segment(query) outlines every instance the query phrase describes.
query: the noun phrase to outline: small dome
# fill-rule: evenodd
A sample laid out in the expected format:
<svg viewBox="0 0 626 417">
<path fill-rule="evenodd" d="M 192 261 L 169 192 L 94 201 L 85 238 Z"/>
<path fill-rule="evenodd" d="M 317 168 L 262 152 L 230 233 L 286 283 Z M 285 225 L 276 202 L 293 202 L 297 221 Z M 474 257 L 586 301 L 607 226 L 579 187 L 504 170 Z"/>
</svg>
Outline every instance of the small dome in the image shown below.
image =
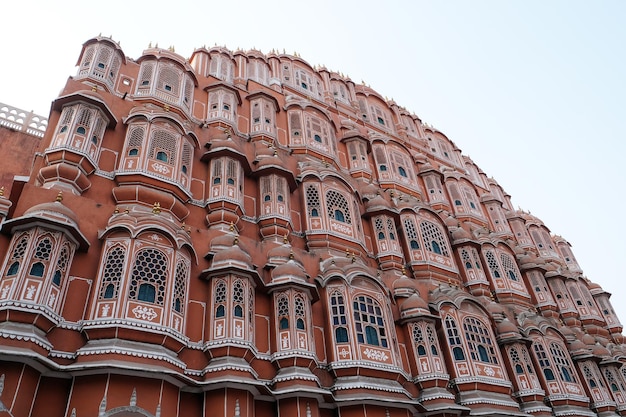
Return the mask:
<svg viewBox="0 0 626 417">
<path fill-rule="evenodd" d="M 213 258 L 212 262 L 212 266 L 215 267 L 223 265 L 228 265 L 236 263 L 241 264 L 247 268 L 251 267 L 252 263 L 252 260 L 249 254 L 244 251 L 238 246 L 234 245 L 229 248 L 225 248 L 218 251 Z"/>
<path fill-rule="evenodd" d="M 302 266 L 293 260 L 289 260 L 289 261 L 277 266 L 271 273 L 273 281 L 294 280 L 301 281 L 307 281 L 307 276 Z"/>
<path fill-rule="evenodd" d="M 400 306 L 400 312 L 404 315 L 409 314 L 414 315 L 415 313 L 430 314 L 429 308 L 427 302 L 423 299 L 416 293 L 407 298 Z"/>
<path fill-rule="evenodd" d="M 595 356 L 602 357 L 607 357 L 611 356 L 611 354 L 609 350 L 598 342 L 596 342 L 596 343 L 593 349 L 592 348 L 592 352 Z"/>
<path fill-rule="evenodd" d="M 471 235 L 466 230 L 461 227 L 457 227 L 452 231 L 451 235 L 454 241 L 460 240 L 471 239 Z"/>
<path fill-rule="evenodd" d="M 233 246 L 234 243 L 238 238 L 233 232 L 229 233 L 223 234 L 212 239 L 211 242 L 210 247 L 212 251 L 217 251 Z"/>
<path fill-rule="evenodd" d="M 380 194 L 376 194 L 370 199 L 364 203 L 365 211 L 368 212 L 376 211 L 376 209 L 386 208 L 390 208 L 391 207 L 390 203 L 383 198 Z"/>
<path fill-rule="evenodd" d="M 417 288 L 414 280 L 410 279 L 404 273 L 402 276 L 394 281 L 392 285 L 393 294 L 395 298 L 402 297 L 409 297 L 412 295 L 417 293 Z"/>
<path fill-rule="evenodd" d="M 392 285 L 394 291 L 396 290 L 405 289 L 416 290 L 416 286 L 415 281 L 409 278 L 405 275 L 403 274 L 400 278 L 394 281 Z"/>
<path fill-rule="evenodd" d="M 497 330 L 499 334 L 515 333 L 519 333 L 517 326 L 510 321 L 505 317 L 497 326 Z"/>
<path fill-rule="evenodd" d="M 596 342 L 594 337 L 588 334 L 585 334 L 582 338 L 582 342 L 589 346 L 595 346 L 595 344 Z"/>
<path fill-rule="evenodd" d="M 579 351 L 588 350 L 588 346 L 585 345 L 582 341 L 578 339 L 574 339 L 569 345 L 569 350 L 573 352 Z"/>
<path fill-rule="evenodd" d="M 59 201 L 43 203 L 34 206 L 25 211 L 23 217 L 45 217 L 60 222 L 69 223 L 76 227 L 78 224 L 78 217 L 74 212 Z"/>
</svg>

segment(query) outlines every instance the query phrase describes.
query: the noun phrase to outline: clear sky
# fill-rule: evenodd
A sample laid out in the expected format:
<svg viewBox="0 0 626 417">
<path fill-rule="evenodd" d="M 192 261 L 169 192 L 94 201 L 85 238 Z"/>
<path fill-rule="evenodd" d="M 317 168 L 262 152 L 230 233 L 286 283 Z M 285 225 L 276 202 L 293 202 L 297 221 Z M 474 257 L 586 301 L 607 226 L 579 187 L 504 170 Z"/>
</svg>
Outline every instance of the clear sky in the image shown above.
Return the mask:
<svg viewBox="0 0 626 417">
<path fill-rule="evenodd" d="M 626 1 L 537 0 L 357 1 L 243 1 L 201 2 L 187 1 L 113 1 L 104 2 L 24 0 L 2 3 L 0 79 L 0 101 L 47 117 L 51 103 L 70 75 L 74 75 L 82 43 L 99 34 L 114 37 L 129 58 L 138 58 L 150 42 L 166 48 L 173 45 L 178 53 L 188 58 L 195 48 L 217 44 L 227 48 L 294 51 L 312 65 L 322 65 L 366 83 L 443 132 L 488 175 L 495 178 L 512 197 L 514 204 L 542 219 L 552 232 L 567 239 L 587 276 L 613 294 L 612 301 L 622 322 L 626 324 L 625 266 L 626 250 L 626 222 L 620 218 L 626 181 L 624 158 L 626 151 Z"/>
</svg>

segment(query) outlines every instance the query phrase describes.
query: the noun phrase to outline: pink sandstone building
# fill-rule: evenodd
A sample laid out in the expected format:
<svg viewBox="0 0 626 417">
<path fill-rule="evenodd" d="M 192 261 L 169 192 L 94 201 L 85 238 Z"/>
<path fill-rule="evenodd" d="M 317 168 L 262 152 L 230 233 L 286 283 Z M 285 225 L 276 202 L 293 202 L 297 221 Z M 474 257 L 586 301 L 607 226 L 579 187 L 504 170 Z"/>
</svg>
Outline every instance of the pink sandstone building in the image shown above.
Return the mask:
<svg viewBox="0 0 626 417">
<path fill-rule="evenodd" d="M 538 218 L 512 207 L 509 196 L 496 181 L 486 176 L 445 134 L 427 125 L 400 105 L 334 71 L 313 67 L 298 56 L 200 47 L 187 60 L 171 50 L 149 47 L 138 59 L 127 58 L 115 40 L 99 36 L 85 42 L 78 58 L 78 69 L 52 104 L 47 129 L 39 117 L 33 130 L 16 109 L 0 104 L 0 148 L 6 150 L 0 172 L 0 417 L 300 417 L 605 416 L 626 415 L 626 352 L 621 326 L 605 290 L 585 277 L 566 239 L 555 235 Z"/>
</svg>

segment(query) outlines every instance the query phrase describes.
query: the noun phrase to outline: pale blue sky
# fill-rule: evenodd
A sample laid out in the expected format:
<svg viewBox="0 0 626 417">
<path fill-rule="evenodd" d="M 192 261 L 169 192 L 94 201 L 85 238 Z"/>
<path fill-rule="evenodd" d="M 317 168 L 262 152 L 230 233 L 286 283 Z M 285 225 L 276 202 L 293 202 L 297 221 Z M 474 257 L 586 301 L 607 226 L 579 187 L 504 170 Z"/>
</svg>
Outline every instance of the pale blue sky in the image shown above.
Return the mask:
<svg viewBox="0 0 626 417">
<path fill-rule="evenodd" d="M 86 9 L 83 1 L 25 1 L 2 4 L 0 84 L 0 101 L 47 116 L 50 104 L 70 75 L 75 75 L 75 65 L 84 41 L 101 33 L 117 40 L 128 57 L 137 58 L 150 42 L 166 47 L 174 45 L 177 52 L 188 58 L 196 47 L 215 44 L 244 49 L 297 51 L 309 64 L 323 65 L 367 84 L 441 130 L 512 196 L 514 204 L 542 218 L 551 231 L 569 240 L 586 275 L 613 294 L 612 301 L 622 321 L 626 323 L 626 288 L 623 261 L 626 250 L 626 227 L 621 215 L 626 177 L 624 170 L 626 73 L 626 1 L 411 1 L 262 1 L 196 2 L 180 0 L 171 3 L 159 1 L 108 1 Z"/>
</svg>

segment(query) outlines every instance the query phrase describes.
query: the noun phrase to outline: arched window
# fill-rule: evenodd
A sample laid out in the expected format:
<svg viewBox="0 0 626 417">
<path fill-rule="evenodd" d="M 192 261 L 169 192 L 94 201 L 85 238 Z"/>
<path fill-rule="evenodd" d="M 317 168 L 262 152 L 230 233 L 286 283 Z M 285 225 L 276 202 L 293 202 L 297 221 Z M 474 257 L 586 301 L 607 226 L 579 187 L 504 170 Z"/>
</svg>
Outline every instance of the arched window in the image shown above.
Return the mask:
<svg viewBox="0 0 626 417">
<path fill-rule="evenodd" d="M 336 343 L 347 343 L 348 341 L 348 332 L 346 328 L 344 327 L 337 327 L 335 330 L 335 335 Z"/>
<path fill-rule="evenodd" d="M 431 243 L 432 252 L 438 254 L 442 254 L 442 252 L 439 243 L 436 241 L 434 239 Z"/>
<path fill-rule="evenodd" d="M 168 162 L 168 157 L 166 153 L 162 151 L 158 151 L 156 155 L 156 159 L 157 159 L 164 162 Z"/>
<path fill-rule="evenodd" d="M 420 222 L 420 227 L 425 246 L 426 249 L 434 253 L 449 257 L 449 252 L 447 244 L 445 242 L 445 238 L 439 227 L 433 223 L 425 220 Z"/>
<path fill-rule="evenodd" d="M 174 291 L 173 304 L 172 306 L 173 310 L 179 313 L 182 313 L 182 308 L 185 302 L 186 290 L 186 283 L 189 269 L 187 265 L 183 262 L 179 262 L 177 265 L 175 274 Z"/>
<path fill-rule="evenodd" d="M 551 381 L 555 379 L 555 376 L 552 370 L 550 358 L 548 356 L 542 344 L 536 341 L 533 344 L 533 348 L 538 362 L 547 381 Z"/>
<path fill-rule="evenodd" d="M 126 249 L 118 246 L 109 250 L 105 257 L 105 265 L 102 274 L 100 294 L 99 299 L 108 299 L 117 298 L 119 285 L 123 271 L 126 251 Z"/>
<path fill-rule="evenodd" d="M 129 290 L 129 298 L 132 299 L 154 303 L 161 306 L 164 304 L 166 280 L 168 272 L 168 265 L 166 256 L 160 251 L 154 248 L 147 248 L 137 252 L 131 276 Z"/>
<path fill-rule="evenodd" d="M 451 316 L 447 316 L 444 322 L 449 345 L 452 349 L 454 360 L 465 360 L 465 356 L 459 331 L 455 320 Z"/>
<path fill-rule="evenodd" d="M 326 201 L 328 212 L 328 216 L 338 221 L 344 222 L 348 224 L 352 224 L 348 203 L 344 196 L 339 192 L 335 190 L 328 190 L 326 193 Z"/>
<path fill-rule="evenodd" d="M 16 275 L 19 269 L 19 262 L 16 261 L 12 263 L 8 270 L 6 275 L 9 276 L 11 276 Z"/>
<path fill-rule="evenodd" d="M 115 297 L 116 288 L 114 284 L 110 283 L 106 285 L 106 287 L 104 289 L 104 293 L 103 293 L 101 298 L 107 299 L 111 299 Z"/>
<path fill-rule="evenodd" d="M 38 277 L 42 277 L 44 273 L 44 268 L 45 270 L 44 264 L 40 262 L 35 262 L 31 267 L 29 274 L 32 276 Z"/>
<path fill-rule="evenodd" d="M 331 316 L 332 324 L 335 329 L 335 338 L 336 343 L 348 343 L 348 338 L 347 323 L 346 308 L 343 295 L 338 291 L 336 291 L 331 294 L 330 298 Z"/>
<path fill-rule="evenodd" d="M 399 175 L 406 178 L 407 176 L 408 178 L 406 171 L 403 167 L 399 166 L 401 167 L 398 167 L 398 171 Z"/>
<path fill-rule="evenodd" d="M 466 317 L 463 322 L 463 328 L 469 348 L 471 359 L 475 361 L 479 361 L 487 363 L 497 364 L 496 348 L 492 340 L 490 332 L 484 323 L 480 320 L 474 317 Z"/>
<path fill-rule="evenodd" d="M 387 348 L 388 344 L 383 315 L 381 307 L 375 300 L 368 296 L 362 295 L 355 297 L 353 303 L 353 311 L 358 343 L 364 343 Z"/>
<path fill-rule="evenodd" d="M 156 291 L 155 287 L 151 284 L 147 283 L 142 283 L 139 287 L 137 298 L 137 300 L 151 303 L 155 302 L 156 295 Z"/>
</svg>

